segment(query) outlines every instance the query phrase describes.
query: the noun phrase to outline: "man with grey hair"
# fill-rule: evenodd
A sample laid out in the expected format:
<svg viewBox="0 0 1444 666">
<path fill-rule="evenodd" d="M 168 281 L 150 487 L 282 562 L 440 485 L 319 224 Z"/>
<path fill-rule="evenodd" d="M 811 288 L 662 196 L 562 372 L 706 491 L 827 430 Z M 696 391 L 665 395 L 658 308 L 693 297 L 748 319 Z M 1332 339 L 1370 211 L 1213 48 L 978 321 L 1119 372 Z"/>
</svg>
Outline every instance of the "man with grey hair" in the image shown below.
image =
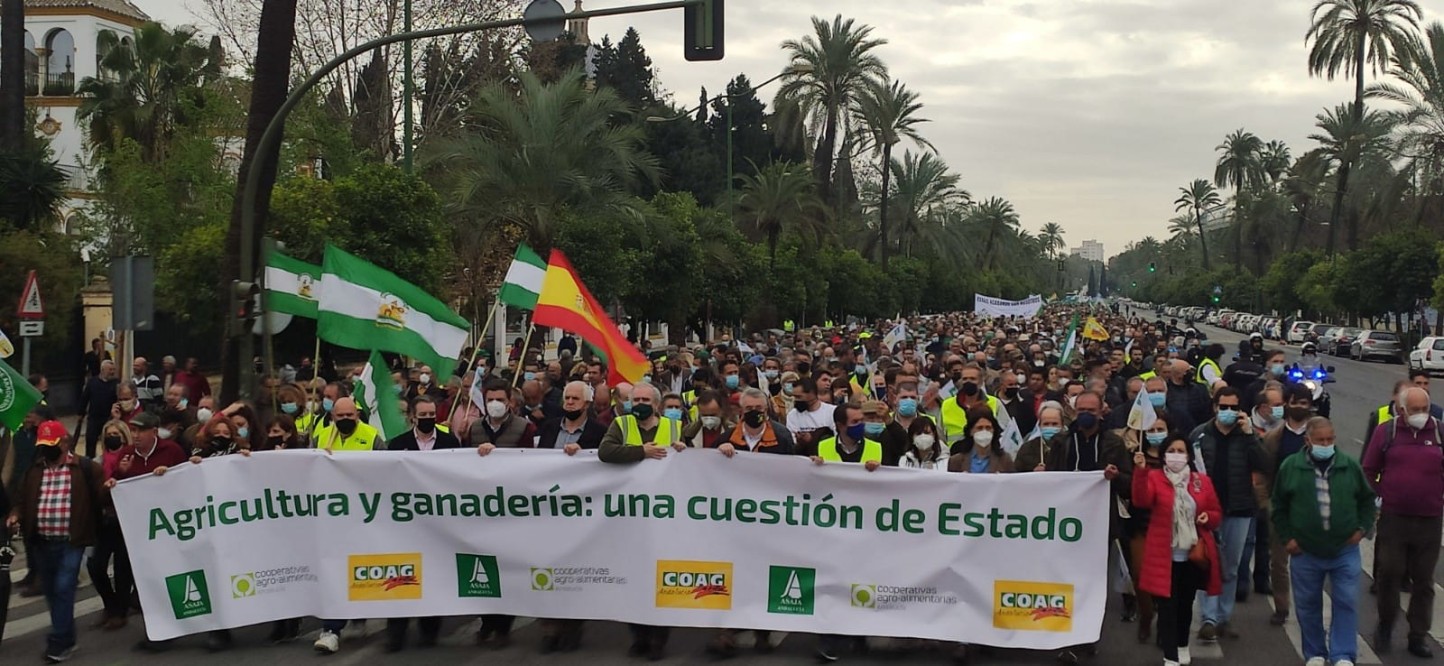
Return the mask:
<svg viewBox="0 0 1444 666">
<path fill-rule="evenodd" d="M 96 444 L 103 430 L 105 423 L 111 419 L 111 411 L 118 398 L 118 390 L 117 367 L 113 360 L 106 359 L 99 364 L 99 375 L 89 378 L 82 390 L 80 409 L 85 421 L 85 457 L 89 458 L 94 457 Z"/>
<path fill-rule="evenodd" d="M 1402 581 L 1409 578 L 1411 597 L 1406 616 L 1409 625 L 1408 652 L 1427 659 L 1433 655 L 1427 637 L 1431 628 L 1434 595 L 1433 574 L 1440 552 L 1440 534 L 1444 527 L 1444 442 L 1439 422 L 1430 412 L 1429 393 L 1410 385 L 1401 391 L 1396 403 L 1401 408 L 1394 418 L 1376 428 L 1365 452 L 1363 472 L 1382 500 L 1376 544 L 1379 625 L 1375 635 L 1375 648 L 1382 653 L 1388 650 L 1394 622 L 1398 616 Z"/>
<path fill-rule="evenodd" d="M 541 426 L 538 447 L 560 449 L 571 455 L 582 449 L 598 449 L 607 430 L 605 425 L 590 416 L 593 388 L 583 381 L 576 380 L 567 383 L 562 390 L 561 415 L 547 420 Z"/>
</svg>

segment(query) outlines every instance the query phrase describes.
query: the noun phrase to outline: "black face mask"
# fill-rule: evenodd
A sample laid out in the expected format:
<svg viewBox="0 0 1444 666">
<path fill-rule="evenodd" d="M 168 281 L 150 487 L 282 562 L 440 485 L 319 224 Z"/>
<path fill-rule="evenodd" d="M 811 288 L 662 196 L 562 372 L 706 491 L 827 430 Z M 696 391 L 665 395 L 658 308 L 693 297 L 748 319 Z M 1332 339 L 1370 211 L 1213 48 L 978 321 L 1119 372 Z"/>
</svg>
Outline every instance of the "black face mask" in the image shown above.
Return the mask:
<svg viewBox="0 0 1444 666">
<path fill-rule="evenodd" d="M 1289 420 L 1297 422 L 1307 420 L 1312 414 L 1312 409 L 1308 407 L 1291 407 L 1286 407 L 1286 416 Z"/>
<path fill-rule="evenodd" d="M 753 410 L 744 414 L 743 420 L 746 425 L 753 428 L 761 427 L 766 422 L 766 414 L 762 411 Z"/>
<path fill-rule="evenodd" d="M 1016 400 L 1019 396 L 1019 389 L 1016 387 L 1012 387 L 1005 390 L 1006 397 L 1010 400 Z"/>
<path fill-rule="evenodd" d="M 118 450 L 123 445 L 123 441 L 121 437 L 116 435 L 105 436 L 104 442 L 106 449 L 111 451 Z"/>
<path fill-rule="evenodd" d="M 773 396 L 780 394 L 781 389 L 781 385 L 775 383 L 769 385 L 769 391 Z"/>
<path fill-rule="evenodd" d="M 962 384 L 962 392 L 964 395 L 973 396 L 979 392 L 978 384 L 974 382 L 966 382 Z"/>
<path fill-rule="evenodd" d="M 428 418 L 418 418 L 416 421 L 416 427 L 418 431 L 424 434 L 430 434 L 434 432 L 436 428 L 436 420 L 433 416 Z"/>
<path fill-rule="evenodd" d="M 810 411 L 810 402 L 802 399 L 797 399 L 794 404 L 794 408 L 799 412 L 806 412 Z"/>
<path fill-rule="evenodd" d="M 285 448 L 285 437 L 280 435 L 276 436 L 268 436 L 267 441 L 268 446 L 272 449 L 281 449 Z"/>
<path fill-rule="evenodd" d="M 564 416 L 569 420 L 575 420 L 581 417 L 584 411 L 585 410 L 564 410 Z"/>
<path fill-rule="evenodd" d="M 357 420 L 353 418 L 347 418 L 343 419 L 335 419 L 334 424 L 338 431 L 344 436 L 348 436 L 354 433 L 357 427 Z"/>
<path fill-rule="evenodd" d="M 632 415 L 636 417 L 639 421 L 644 421 L 650 418 L 654 415 L 654 408 L 649 404 L 634 404 L 632 408 Z"/>
<path fill-rule="evenodd" d="M 214 450 L 226 450 L 233 444 L 231 439 L 221 436 L 216 436 L 211 439 L 210 444 Z"/>
<path fill-rule="evenodd" d="M 951 377 L 954 383 L 958 384 L 962 383 L 962 372 L 952 373 Z"/>
<path fill-rule="evenodd" d="M 58 446 L 47 445 L 38 447 L 38 452 L 42 460 L 48 464 L 52 464 L 59 461 L 62 452 Z"/>
</svg>

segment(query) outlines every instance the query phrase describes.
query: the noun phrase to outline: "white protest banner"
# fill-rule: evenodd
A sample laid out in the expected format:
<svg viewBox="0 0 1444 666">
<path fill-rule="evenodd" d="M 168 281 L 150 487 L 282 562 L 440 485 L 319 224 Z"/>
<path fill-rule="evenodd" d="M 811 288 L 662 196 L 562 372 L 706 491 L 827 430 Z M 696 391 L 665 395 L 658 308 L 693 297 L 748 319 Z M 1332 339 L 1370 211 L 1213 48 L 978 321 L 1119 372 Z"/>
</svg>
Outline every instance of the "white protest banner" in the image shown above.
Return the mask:
<svg viewBox="0 0 1444 666">
<path fill-rule="evenodd" d="M 662 626 L 756 628 L 793 632 L 908 637 L 1036 649 L 1091 643 L 1099 638 L 1107 593 L 1108 488 L 1101 473 L 943 474 L 887 467 L 869 473 L 856 464 L 813 465 L 807 458 L 743 453 L 729 460 L 714 450 L 693 449 L 632 465 L 603 464 L 590 451 L 571 458 L 559 451 L 499 450 L 484 458 L 469 449 L 426 453 L 283 451 L 219 458 L 175 467 L 164 476 L 124 480 L 113 492 L 131 556 L 150 638 L 161 639 L 300 616 L 343 619 L 500 613 L 533 617 L 618 620 Z M 899 553 L 928 554 L 900 566 Z"/>
<path fill-rule="evenodd" d="M 1042 295 L 1033 295 L 1021 301 L 1011 301 L 975 294 L 975 304 L 974 309 L 979 315 L 992 316 L 1020 316 L 1026 318 L 1031 318 L 1035 317 L 1044 304 Z"/>
</svg>

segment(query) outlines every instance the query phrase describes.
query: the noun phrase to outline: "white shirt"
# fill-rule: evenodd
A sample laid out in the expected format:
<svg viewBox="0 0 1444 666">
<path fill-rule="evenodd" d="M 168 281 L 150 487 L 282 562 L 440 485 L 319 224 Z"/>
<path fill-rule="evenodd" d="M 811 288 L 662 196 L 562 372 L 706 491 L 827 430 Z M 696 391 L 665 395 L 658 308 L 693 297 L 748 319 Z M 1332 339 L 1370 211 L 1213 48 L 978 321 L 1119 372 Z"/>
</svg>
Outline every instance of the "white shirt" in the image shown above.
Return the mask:
<svg viewBox="0 0 1444 666">
<path fill-rule="evenodd" d="M 834 429 L 834 416 L 835 406 L 827 403 L 820 403 L 817 410 L 805 412 L 800 412 L 795 409 L 789 412 L 787 418 L 787 426 L 790 432 L 795 436 L 801 432 L 808 432 L 820 429 Z"/>
<path fill-rule="evenodd" d="M 917 456 L 915 448 L 906 452 L 899 461 L 899 467 L 920 469 L 945 472 L 947 471 L 948 459 L 945 454 L 941 457 L 930 460 L 922 460 Z"/>
</svg>

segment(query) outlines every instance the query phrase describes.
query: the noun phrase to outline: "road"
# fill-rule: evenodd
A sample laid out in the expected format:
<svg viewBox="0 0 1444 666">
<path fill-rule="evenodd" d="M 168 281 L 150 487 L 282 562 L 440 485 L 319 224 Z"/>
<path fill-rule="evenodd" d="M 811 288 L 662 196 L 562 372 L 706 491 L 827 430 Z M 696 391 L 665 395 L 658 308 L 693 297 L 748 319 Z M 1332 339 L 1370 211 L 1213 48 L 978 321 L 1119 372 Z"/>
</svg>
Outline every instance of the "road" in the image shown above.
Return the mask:
<svg viewBox="0 0 1444 666">
<path fill-rule="evenodd" d="M 538 625 L 522 619 L 510 647 L 500 651 L 482 650 L 471 641 L 479 621 L 472 617 L 448 618 L 439 647 L 388 654 L 383 651 L 382 620 L 370 621 L 366 637 L 346 637 L 340 653 L 323 660 L 336 666 L 374 663 L 423 666 L 442 664 L 570 664 L 602 666 L 639 663 L 626 656 L 626 627 L 613 623 L 589 623 L 582 650 L 572 654 L 540 655 Z M 140 616 L 133 616 L 129 627 L 112 633 L 89 627 L 100 615 L 100 602 L 84 576 L 77 611 L 81 650 L 71 664 L 186 666 L 200 663 L 245 666 L 284 666 L 317 663 L 310 644 L 319 629 L 319 621 L 307 619 L 301 641 L 276 647 L 264 644 L 268 626 L 236 630 L 234 649 L 220 654 L 207 653 L 202 635 L 178 640 L 170 651 L 155 656 L 131 650 L 143 637 Z M 1298 630 L 1292 620 L 1283 628 L 1270 627 L 1271 600 L 1255 594 L 1237 607 L 1234 623 L 1243 637 L 1210 645 L 1194 644 L 1193 653 L 1196 662 L 1277 666 L 1302 664 Z M 1369 411 L 1386 401 L 1395 381 L 1406 374 L 1403 366 L 1335 359 L 1337 383 L 1329 385 L 1342 451 L 1357 456 Z M 0 664 L 39 663 L 49 622 L 43 598 L 10 598 L 10 619 L 0 651 Z M 1156 648 L 1136 642 L 1136 625 L 1121 622 L 1117 595 L 1112 596 L 1097 656 L 1085 662 L 1105 666 L 1156 666 L 1161 659 Z M 764 656 L 745 651 L 731 662 L 748 666 L 809 662 L 817 640 L 811 635 L 784 635 L 775 653 Z M 879 642 L 868 656 L 844 655 L 846 663 L 883 665 L 896 663 L 949 664 L 948 652 L 923 646 L 900 652 Z M 698 630 L 676 630 L 665 664 L 688 664 L 711 661 L 704 650 L 713 632 Z M 970 664 L 1054 664 L 1053 654 L 1027 651 L 995 650 L 972 659 Z M 1381 657 L 1373 652 L 1366 638 L 1360 637 L 1360 664 L 1408 665 L 1422 663 L 1404 652 L 1402 630 L 1395 637 L 1395 652 Z M 1369 635 L 1378 621 L 1373 597 L 1363 592 L 1359 601 L 1361 634 Z M 1235 349 L 1242 336 L 1212 327 L 1202 327 L 1210 338 Z M 1441 652 L 1437 637 L 1444 635 L 1444 621 L 1436 610 L 1434 649 Z M 1366 583 L 1373 554 L 1373 543 L 1363 542 Z M 25 574 L 23 556 L 12 574 L 17 581 Z M 1289 350 L 1291 360 L 1297 357 L 1297 348 Z"/>
</svg>

